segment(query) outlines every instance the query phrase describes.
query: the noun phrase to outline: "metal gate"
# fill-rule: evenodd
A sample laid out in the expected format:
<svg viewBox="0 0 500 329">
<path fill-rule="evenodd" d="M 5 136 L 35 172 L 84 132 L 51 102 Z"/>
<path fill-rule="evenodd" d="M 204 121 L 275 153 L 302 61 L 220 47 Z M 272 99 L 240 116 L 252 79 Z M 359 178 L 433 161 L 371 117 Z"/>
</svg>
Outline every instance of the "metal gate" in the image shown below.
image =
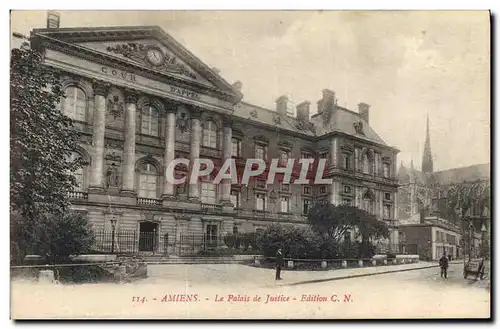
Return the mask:
<svg viewBox="0 0 500 329">
<path fill-rule="evenodd" d="M 182 256 L 188 256 L 195 255 L 202 251 L 212 250 L 223 245 L 224 242 L 221 236 L 217 236 L 204 234 L 186 233 L 181 233 L 180 238 L 177 244 L 177 253 Z"/>
</svg>

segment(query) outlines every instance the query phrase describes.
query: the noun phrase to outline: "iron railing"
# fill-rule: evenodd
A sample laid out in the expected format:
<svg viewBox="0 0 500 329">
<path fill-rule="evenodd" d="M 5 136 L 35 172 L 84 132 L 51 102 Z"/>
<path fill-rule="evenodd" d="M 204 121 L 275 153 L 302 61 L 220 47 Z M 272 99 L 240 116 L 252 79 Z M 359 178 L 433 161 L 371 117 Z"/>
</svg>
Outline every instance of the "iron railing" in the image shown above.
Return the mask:
<svg viewBox="0 0 500 329">
<path fill-rule="evenodd" d="M 165 255 L 174 254 L 182 256 L 186 256 L 197 255 L 204 252 L 210 252 L 214 254 L 226 255 L 250 252 L 257 250 L 255 233 L 241 234 L 218 235 L 210 234 L 181 232 L 180 234 L 159 234 L 155 232 L 121 231 L 96 231 L 93 251 L 99 253 L 110 253 L 126 255 L 144 254 L 159 255 Z"/>
</svg>

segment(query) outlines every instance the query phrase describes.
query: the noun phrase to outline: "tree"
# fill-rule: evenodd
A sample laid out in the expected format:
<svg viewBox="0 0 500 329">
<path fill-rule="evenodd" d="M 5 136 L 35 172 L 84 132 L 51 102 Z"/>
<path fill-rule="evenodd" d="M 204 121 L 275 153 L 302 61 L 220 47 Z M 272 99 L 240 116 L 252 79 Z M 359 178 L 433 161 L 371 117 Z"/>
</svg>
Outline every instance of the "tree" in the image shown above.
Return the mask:
<svg viewBox="0 0 500 329">
<path fill-rule="evenodd" d="M 10 205 L 11 221 L 18 221 L 12 225 L 22 229 L 19 233 L 14 229 L 13 236 L 19 256 L 23 255 L 31 244 L 36 243 L 39 236 L 50 227 L 50 219 L 61 218 L 68 210 L 70 204 L 66 193 L 77 184 L 72 173 L 83 164 L 83 160 L 79 158 L 70 162 L 71 153 L 75 151 L 79 137 L 72 125 L 72 120 L 64 115 L 57 105 L 64 94 L 61 87 L 59 76 L 55 70 L 43 64 L 43 56 L 26 44 L 20 49 L 13 49 L 11 53 L 11 73 L 10 94 L 11 98 L 10 139 Z"/>
<path fill-rule="evenodd" d="M 31 253 L 43 256 L 47 262 L 54 264 L 69 261 L 71 255 L 75 255 L 90 251 L 95 241 L 95 237 L 90 223 L 86 214 L 71 211 L 61 215 L 58 214 L 53 217 L 43 217 L 43 219 L 37 222 L 36 230 L 37 234 L 30 240 L 30 244 L 26 246 Z M 15 221 L 12 228 L 16 235 L 23 231 L 26 221 Z M 17 241 L 24 242 L 24 237 Z"/>
<path fill-rule="evenodd" d="M 387 226 L 384 222 L 377 220 L 376 216 L 356 207 L 346 205 L 320 204 L 316 204 L 310 211 L 308 215 L 308 222 L 313 230 L 324 237 L 327 237 L 333 241 L 338 242 L 343 238 L 346 232 L 357 229 L 364 243 L 368 242 L 370 238 L 379 238 L 388 236 L 388 230 Z"/>
</svg>

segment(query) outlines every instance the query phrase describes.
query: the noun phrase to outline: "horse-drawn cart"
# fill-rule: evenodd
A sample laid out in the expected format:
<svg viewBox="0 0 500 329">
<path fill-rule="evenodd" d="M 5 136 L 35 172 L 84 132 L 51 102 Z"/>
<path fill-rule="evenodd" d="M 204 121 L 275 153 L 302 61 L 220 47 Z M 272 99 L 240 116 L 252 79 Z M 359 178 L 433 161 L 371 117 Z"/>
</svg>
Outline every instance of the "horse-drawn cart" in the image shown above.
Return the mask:
<svg viewBox="0 0 500 329">
<path fill-rule="evenodd" d="M 463 275 L 464 273 L 464 278 L 467 279 L 471 274 L 471 276 L 475 276 L 476 281 L 478 278 L 482 280 L 484 276 L 485 272 L 485 268 L 484 259 L 476 259 L 474 260 L 469 260 L 464 266 Z"/>
</svg>

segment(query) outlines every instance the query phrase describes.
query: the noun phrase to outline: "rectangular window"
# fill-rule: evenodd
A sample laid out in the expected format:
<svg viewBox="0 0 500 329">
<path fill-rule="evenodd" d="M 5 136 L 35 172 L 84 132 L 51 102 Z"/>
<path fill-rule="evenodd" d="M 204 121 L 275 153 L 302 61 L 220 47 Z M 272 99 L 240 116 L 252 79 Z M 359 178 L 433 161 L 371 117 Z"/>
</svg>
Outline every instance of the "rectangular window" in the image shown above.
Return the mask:
<svg viewBox="0 0 500 329">
<path fill-rule="evenodd" d="M 154 136 L 158 136 L 159 119 L 157 110 L 153 107 L 149 106 L 149 107 L 144 108 L 142 112 L 141 125 L 141 130 L 142 134 Z"/>
<path fill-rule="evenodd" d="M 308 214 L 310 207 L 310 200 L 308 199 L 304 199 L 303 202 L 303 214 Z"/>
<path fill-rule="evenodd" d="M 205 122 L 203 128 L 203 146 L 207 147 L 216 148 L 217 148 L 217 132 L 218 130 L 217 126 L 214 121 L 208 120 L 210 121 Z"/>
<path fill-rule="evenodd" d="M 289 192 L 290 190 L 290 185 L 288 184 L 282 184 L 281 186 L 281 190 L 284 192 Z"/>
<path fill-rule="evenodd" d="M 384 163 L 383 166 L 383 172 L 384 178 L 389 178 L 390 176 L 390 168 L 388 163 Z"/>
<path fill-rule="evenodd" d="M 289 213 L 289 198 L 287 197 L 281 197 L 281 212 Z"/>
<path fill-rule="evenodd" d="M 239 139 L 233 138 L 232 139 L 232 157 L 240 157 L 241 155 L 241 142 Z"/>
<path fill-rule="evenodd" d="M 156 187 L 157 176 L 153 175 L 145 174 L 141 174 L 140 176 L 139 189 L 139 197 L 144 198 L 146 198 L 155 199 L 157 194 Z"/>
<path fill-rule="evenodd" d="M 232 191 L 230 195 L 230 200 L 232 204 L 233 204 L 235 208 L 239 208 L 240 206 L 240 193 L 237 191 Z"/>
<path fill-rule="evenodd" d="M 344 185 L 344 193 L 349 194 L 351 193 L 351 186 L 347 185 Z"/>
<path fill-rule="evenodd" d="M 347 198 L 344 198 L 343 201 L 343 205 L 350 206 L 352 206 L 352 200 Z"/>
<path fill-rule="evenodd" d="M 326 193 L 326 187 L 325 186 L 321 186 L 320 189 L 320 193 L 322 194 Z"/>
<path fill-rule="evenodd" d="M 77 185 L 75 189 L 77 190 L 75 191 L 83 191 L 83 168 L 79 168 L 73 174 L 76 180 Z"/>
<path fill-rule="evenodd" d="M 238 226 L 233 226 L 233 235 L 237 235 L 238 233 Z"/>
<path fill-rule="evenodd" d="M 266 160 L 267 156 L 267 147 L 262 145 L 256 145 L 255 148 L 255 158 L 258 159 Z"/>
<path fill-rule="evenodd" d="M 263 211 L 265 210 L 265 195 L 261 194 L 257 194 L 256 197 L 256 210 Z"/>
<path fill-rule="evenodd" d="M 391 219 L 391 206 L 389 205 L 384 205 L 384 219 Z"/>
<path fill-rule="evenodd" d="M 384 199 L 387 200 L 391 200 L 391 193 L 384 193 Z"/>
<path fill-rule="evenodd" d="M 303 189 L 303 193 L 307 195 L 311 194 L 311 187 L 309 186 L 304 186 Z"/>
<path fill-rule="evenodd" d="M 282 150 L 280 154 L 280 164 L 282 165 L 286 165 L 288 160 L 290 157 L 290 152 L 288 151 L 284 151 Z"/>
<path fill-rule="evenodd" d="M 348 154 L 344 154 L 342 155 L 343 157 L 343 168 L 347 170 L 351 169 L 350 168 L 350 159 Z"/>
<path fill-rule="evenodd" d="M 202 187 L 201 198 L 202 203 L 211 204 L 216 204 L 217 194 L 217 185 L 209 182 L 202 182 L 201 187 Z"/>
</svg>

